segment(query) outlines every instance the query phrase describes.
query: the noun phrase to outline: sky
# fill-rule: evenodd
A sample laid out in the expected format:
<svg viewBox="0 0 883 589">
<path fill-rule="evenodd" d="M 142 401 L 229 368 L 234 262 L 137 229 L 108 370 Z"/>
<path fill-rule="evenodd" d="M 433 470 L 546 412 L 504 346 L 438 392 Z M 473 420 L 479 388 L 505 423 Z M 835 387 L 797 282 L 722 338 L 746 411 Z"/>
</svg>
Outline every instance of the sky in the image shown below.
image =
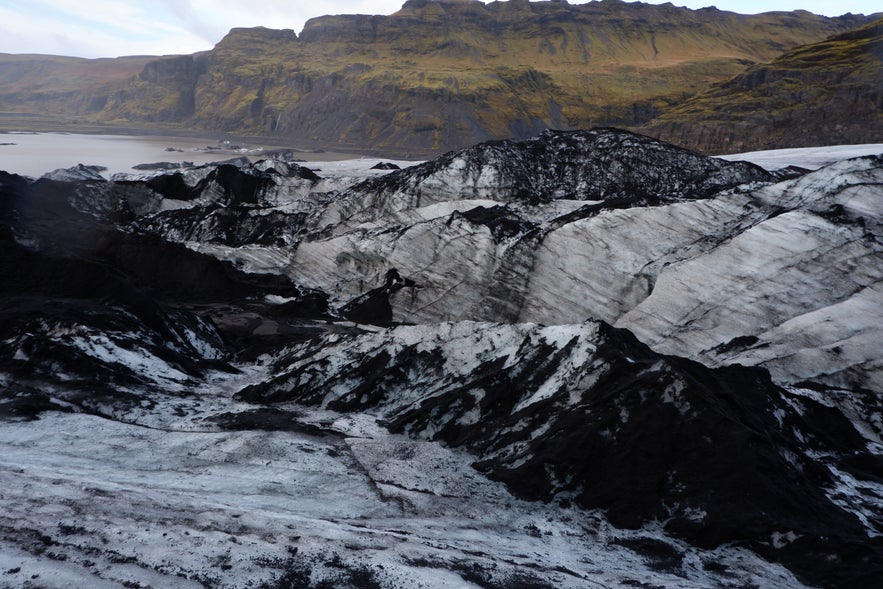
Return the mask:
<svg viewBox="0 0 883 589">
<path fill-rule="evenodd" d="M 187 54 L 210 49 L 232 28 L 262 26 L 275 29 L 290 28 L 299 33 L 308 18 L 329 14 L 391 14 L 400 8 L 405 0 L 185 0 L 20 0 L 0 0 L 0 53 L 39 53 L 94 58 L 127 55 L 154 55 Z M 869 14 L 883 11 L 882 0 L 673 0 L 673 4 L 695 9 L 711 5 L 720 9 L 747 14 L 776 10 L 804 10 L 828 16 L 837 16 L 848 12 Z M 571 0 L 572 5 L 586 2 Z M 652 4 L 663 0 L 651 0 Z"/>
</svg>

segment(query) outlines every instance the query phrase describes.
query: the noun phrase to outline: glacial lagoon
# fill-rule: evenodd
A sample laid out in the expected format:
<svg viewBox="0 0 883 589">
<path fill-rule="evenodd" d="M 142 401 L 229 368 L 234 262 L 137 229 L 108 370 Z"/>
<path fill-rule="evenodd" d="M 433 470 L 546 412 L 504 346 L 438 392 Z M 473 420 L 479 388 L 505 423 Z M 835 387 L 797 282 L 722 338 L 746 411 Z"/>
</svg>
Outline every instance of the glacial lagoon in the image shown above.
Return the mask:
<svg viewBox="0 0 883 589">
<path fill-rule="evenodd" d="M 102 173 L 106 176 L 119 172 L 134 172 L 133 165 L 161 162 L 191 162 L 197 165 L 244 156 L 254 160 L 265 157 L 267 152 L 287 148 L 276 146 L 263 146 L 231 139 L 227 142 L 206 138 L 174 136 L 90 135 L 86 134 L 10 132 L 0 134 L 0 170 L 27 176 L 38 177 L 54 169 L 74 167 L 78 164 L 101 166 L 108 169 Z M 324 152 L 296 151 L 295 158 L 311 161 L 333 161 L 359 157 L 351 154 Z"/>
</svg>

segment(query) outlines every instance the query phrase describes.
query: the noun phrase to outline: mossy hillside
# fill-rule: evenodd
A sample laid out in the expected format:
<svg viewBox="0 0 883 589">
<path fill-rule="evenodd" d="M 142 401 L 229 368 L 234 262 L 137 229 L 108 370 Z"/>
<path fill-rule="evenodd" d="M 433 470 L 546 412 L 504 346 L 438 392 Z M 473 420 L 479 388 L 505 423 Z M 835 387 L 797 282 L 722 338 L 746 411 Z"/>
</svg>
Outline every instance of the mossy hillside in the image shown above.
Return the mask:
<svg viewBox="0 0 883 589">
<path fill-rule="evenodd" d="M 363 16 L 322 17 L 309 22 L 300 37 L 266 30 L 234 30 L 210 53 L 208 73 L 199 80 L 195 93 L 193 124 L 257 134 L 283 134 L 347 144 L 370 144 L 388 148 L 403 144 L 439 150 L 490 138 L 529 134 L 549 126 L 567 128 L 609 124 L 632 126 L 645 122 L 712 83 L 741 72 L 749 64 L 807 36 L 835 30 L 844 24 L 808 14 L 787 13 L 749 17 L 724 12 L 613 4 L 571 6 L 553 3 L 461 3 L 408 4 L 391 17 Z"/>
<path fill-rule="evenodd" d="M 364 148 L 375 147 L 436 152 L 492 138 L 525 136 L 547 127 L 570 128 L 610 124 L 635 127 L 672 108 L 708 85 L 736 75 L 753 63 L 766 60 L 802 43 L 820 40 L 868 21 L 863 17 L 824 18 L 803 12 L 747 16 L 710 9 L 694 11 L 673 6 L 608 1 L 571 6 L 560 2 L 445 2 L 406 2 L 400 11 L 390 16 L 331 16 L 310 20 L 301 34 L 264 28 L 232 30 L 211 52 L 149 63 L 126 83 L 112 89 L 93 120 L 182 126 L 257 135 L 275 135 Z"/>
<path fill-rule="evenodd" d="M 664 67 L 672 63 L 706 58 L 710 55 L 746 58 L 753 61 L 767 60 L 789 48 L 864 24 L 860 17 L 848 22 L 802 13 L 774 13 L 765 15 L 747 16 L 713 10 L 691 11 L 674 7 L 604 2 L 573 6 L 556 3 L 528 3 L 510 2 L 488 4 L 476 3 L 434 3 L 419 7 L 407 6 L 390 17 L 322 17 L 308 22 L 300 38 L 304 45 L 303 50 L 320 49 L 319 55 L 308 55 L 312 63 L 329 57 L 339 66 L 341 59 L 366 57 L 387 62 L 404 57 L 427 63 L 438 57 L 449 64 L 458 60 L 489 65 L 526 65 L 546 71 L 578 66 L 581 71 L 607 71 L 610 65 L 641 63 Z"/>
<path fill-rule="evenodd" d="M 707 151 L 742 150 L 819 144 L 825 142 L 858 143 L 883 141 L 883 19 L 855 31 L 795 49 L 768 63 L 756 65 L 745 72 L 695 97 L 660 117 L 644 129 L 651 134 Z"/>
<path fill-rule="evenodd" d="M 108 94 L 139 73 L 154 57 L 129 57 L 113 59 L 88 59 L 43 55 L 30 55 L 0 54 L 0 111 L 20 113 L 36 113 L 48 111 L 60 114 L 73 114 L 100 111 L 105 105 Z"/>
</svg>

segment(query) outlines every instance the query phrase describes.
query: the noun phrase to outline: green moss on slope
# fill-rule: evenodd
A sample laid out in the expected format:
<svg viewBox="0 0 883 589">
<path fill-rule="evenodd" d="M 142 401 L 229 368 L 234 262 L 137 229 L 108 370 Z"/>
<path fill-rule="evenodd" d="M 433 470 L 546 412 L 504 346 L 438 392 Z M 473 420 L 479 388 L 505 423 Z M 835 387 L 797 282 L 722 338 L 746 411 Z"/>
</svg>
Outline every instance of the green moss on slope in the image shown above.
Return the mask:
<svg viewBox="0 0 883 589">
<path fill-rule="evenodd" d="M 786 147 L 809 146 L 836 143 L 883 142 L 883 19 L 857 30 L 792 50 L 771 62 L 751 67 L 744 73 L 714 87 L 665 114 L 645 127 L 647 133 L 704 151 L 717 153 Z"/>
<path fill-rule="evenodd" d="M 257 135 L 271 135 L 326 144 L 427 154 L 493 138 L 526 136 L 547 127 L 572 128 L 602 125 L 637 126 L 665 112 L 708 85 L 734 76 L 753 63 L 768 60 L 786 50 L 867 23 L 866 17 L 852 16 L 831 19 L 804 12 L 742 15 L 710 9 L 694 11 L 673 6 L 605 1 L 571 6 L 567 3 L 514 1 L 486 4 L 474 0 L 427 2 L 411 0 L 392 16 L 331 16 L 310 20 L 299 37 L 294 32 L 265 29 L 233 29 L 211 52 L 153 61 L 126 82 L 106 90 L 101 107 L 78 111 L 96 121 L 165 124 Z M 32 104 L 51 114 L 56 107 L 31 94 Z M 27 87 L 15 99 L 27 104 Z"/>
</svg>

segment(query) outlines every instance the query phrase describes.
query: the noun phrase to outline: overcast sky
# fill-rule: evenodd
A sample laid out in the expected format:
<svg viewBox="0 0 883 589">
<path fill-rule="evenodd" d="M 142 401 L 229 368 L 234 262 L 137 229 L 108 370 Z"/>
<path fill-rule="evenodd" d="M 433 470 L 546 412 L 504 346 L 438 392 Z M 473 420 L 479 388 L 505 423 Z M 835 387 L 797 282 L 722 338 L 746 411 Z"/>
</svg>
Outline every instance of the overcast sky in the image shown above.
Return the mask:
<svg viewBox="0 0 883 589">
<path fill-rule="evenodd" d="M 392 14 L 405 0 L 157 0 L 0 0 L 0 53 L 36 53 L 90 57 L 113 57 L 123 55 L 148 55 L 187 54 L 212 48 L 231 27 L 265 26 L 271 28 L 290 28 L 299 33 L 308 18 L 328 14 Z M 869 14 L 883 10 L 882 0 L 673 0 L 674 5 L 695 8 L 714 5 L 720 9 L 743 13 L 803 9 L 819 14 L 835 16 L 848 12 Z M 585 2 L 571 0 L 571 5 Z"/>
</svg>

